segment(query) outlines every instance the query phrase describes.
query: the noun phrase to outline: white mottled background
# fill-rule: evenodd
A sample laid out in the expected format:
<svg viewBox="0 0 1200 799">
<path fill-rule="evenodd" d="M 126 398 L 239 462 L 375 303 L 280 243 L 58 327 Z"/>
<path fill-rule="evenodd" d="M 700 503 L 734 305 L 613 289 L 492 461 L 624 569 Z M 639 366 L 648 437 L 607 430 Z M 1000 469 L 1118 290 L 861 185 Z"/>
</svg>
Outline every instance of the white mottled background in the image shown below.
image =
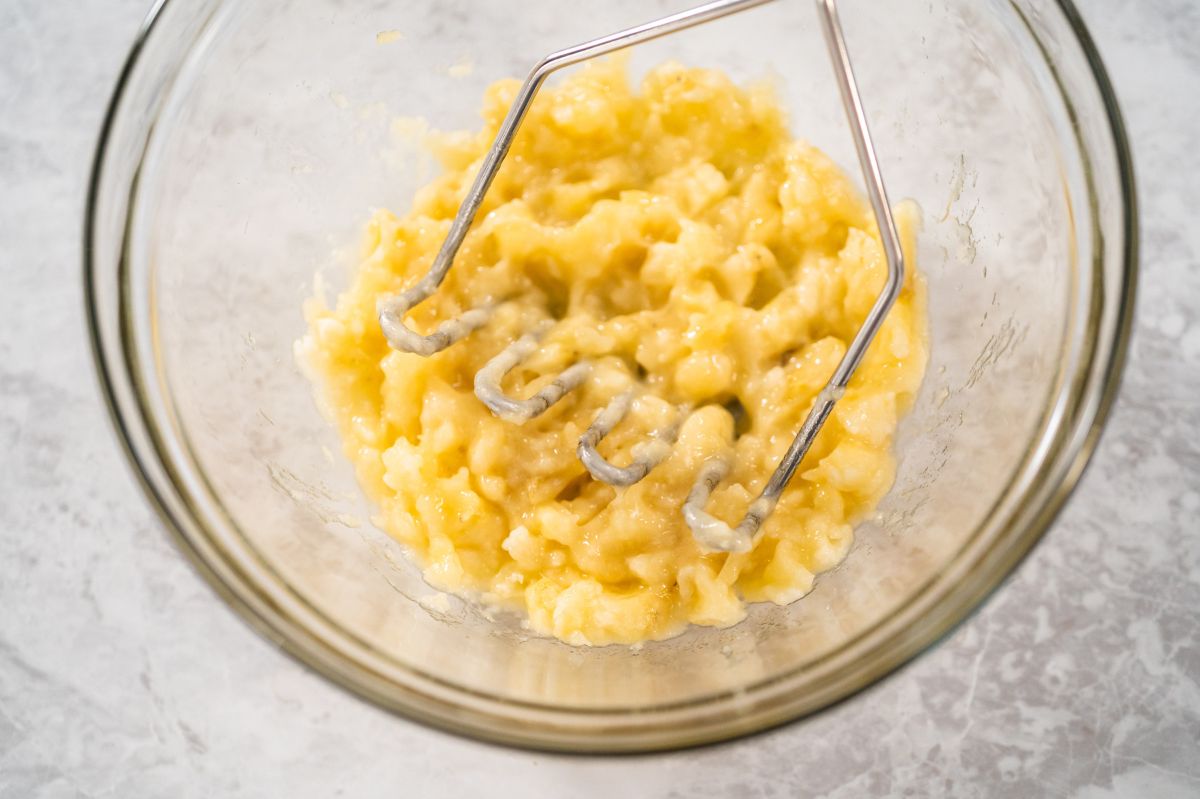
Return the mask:
<svg viewBox="0 0 1200 799">
<path fill-rule="evenodd" d="M 392 796 L 759 797 L 898 795 L 1132 797 L 1200 797 L 1200 250 L 1200 4 L 1195 0 L 1079 0 L 1123 101 L 1134 145 L 1142 205 L 1142 281 L 1137 324 L 1124 390 L 1094 463 L 1048 538 L 990 603 L 941 646 L 885 682 L 817 718 L 748 740 L 689 752 L 633 758 L 588 759 L 522 753 L 464 741 L 388 716 L 314 677 L 248 630 L 183 562 L 143 500 L 117 447 L 93 380 L 81 315 L 80 236 L 86 174 L 103 106 L 148 0 L 0 0 L 0 535 L 0 797 L 388 797 Z"/>
</svg>

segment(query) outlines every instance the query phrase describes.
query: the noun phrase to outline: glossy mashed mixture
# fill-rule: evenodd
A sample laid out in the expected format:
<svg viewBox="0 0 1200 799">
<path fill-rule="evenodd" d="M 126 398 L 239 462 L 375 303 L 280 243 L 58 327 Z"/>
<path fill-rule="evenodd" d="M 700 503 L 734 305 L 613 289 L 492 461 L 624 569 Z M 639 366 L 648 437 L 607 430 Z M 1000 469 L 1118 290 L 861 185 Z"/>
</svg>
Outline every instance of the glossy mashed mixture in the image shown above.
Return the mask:
<svg viewBox="0 0 1200 799">
<path fill-rule="evenodd" d="M 921 287 L 912 274 L 861 368 L 750 553 L 713 555 L 698 548 L 679 511 L 704 461 L 733 449 L 734 466 L 707 509 L 734 524 L 763 486 L 884 284 L 887 268 L 870 210 L 846 176 L 820 151 L 789 136 L 781 108 L 768 87 L 741 89 L 719 72 L 665 64 L 631 87 L 621 62 L 613 59 L 584 69 L 538 97 L 443 287 L 408 317 L 418 330 L 489 301 L 507 300 L 487 325 L 432 358 L 390 350 L 378 327 L 376 301 L 410 284 L 427 270 L 520 84 L 500 81 L 485 93 L 482 131 L 432 137 L 445 173 L 418 194 L 408 215 L 378 211 L 367 226 L 361 265 L 333 309 L 316 299 L 306 309 L 310 329 L 299 352 L 320 379 L 325 400 L 364 488 L 381 507 L 380 524 L 413 552 L 433 586 L 527 612 L 531 628 L 575 644 L 629 643 L 675 635 L 687 624 L 726 626 L 743 619 L 746 601 L 792 602 L 812 589 L 814 575 L 838 564 L 852 544 L 852 522 L 871 511 L 893 482 L 892 435 L 922 378 L 927 353 Z M 537 352 L 502 384 L 511 395 L 527 396 L 583 357 L 593 363 L 590 378 L 541 417 L 520 426 L 495 418 L 473 394 L 474 373 L 515 338 L 546 318 L 556 320 Z M 623 491 L 591 479 L 576 457 L 576 441 L 608 401 L 632 385 L 645 387 L 629 415 L 599 446 L 608 460 L 623 466 L 650 431 L 684 419 L 673 453 L 641 482 Z M 902 206 L 897 212 L 909 254 L 916 216 Z"/>
</svg>

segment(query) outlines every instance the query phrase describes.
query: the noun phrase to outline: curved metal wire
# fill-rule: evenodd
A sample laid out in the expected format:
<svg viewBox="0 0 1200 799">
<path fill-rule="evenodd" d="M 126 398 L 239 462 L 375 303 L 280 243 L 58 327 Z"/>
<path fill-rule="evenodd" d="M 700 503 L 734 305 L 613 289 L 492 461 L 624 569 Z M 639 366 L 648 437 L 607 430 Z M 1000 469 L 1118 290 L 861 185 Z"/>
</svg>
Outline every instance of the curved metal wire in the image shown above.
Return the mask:
<svg viewBox="0 0 1200 799">
<path fill-rule="evenodd" d="M 903 254 L 837 12 L 836 0 L 816 0 L 818 13 L 888 263 L 887 282 L 824 389 L 818 395 L 804 423 L 766 485 L 737 527 L 731 527 L 703 510 L 709 496 L 732 467 L 727 456 L 711 459 L 702 469 L 682 509 L 687 524 L 702 547 L 722 551 L 747 551 L 855 372 L 899 294 L 904 278 Z M 413 287 L 378 302 L 380 324 L 391 347 L 428 356 L 440 351 L 487 322 L 492 307 L 475 308 L 440 324 L 432 334 L 422 335 L 405 325 L 404 315 L 438 289 L 445 278 L 538 90 L 550 74 L 563 67 L 774 1 L 770 0 L 720 0 L 548 54 L 535 66 L 523 84 L 473 182 L 429 271 Z M 588 366 L 582 363 L 568 368 L 550 385 L 527 400 L 516 400 L 501 393 L 498 383 L 505 373 L 533 352 L 542 333 L 536 332 L 523 337 L 491 360 L 475 378 L 476 393 L 497 415 L 515 422 L 525 421 L 543 412 L 584 379 Z M 641 478 L 666 455 L 658 447 L 622 470 L 601 458 L 595 447 L 628 410 L 618 402 L 606 408 L 580 440 L 578 454 L 593 476 L 616 485 L 629 485 Z"/>
<path fill-rule="evenodd" d="M 499 384 L 504 376 L 533 353 L 542 338 L 554 324 L 552 320 L 545 320 L 532 331 L 519 338 L 495 356 L 476 373 L 474 380 L 474 390 L 477 397 L 498 417 L 514 423 L 524 423 L 542 414 L 580 384 L 586 378 L 591 365 L 585 361 L 577 362 L 561 372 L 553 381 L 525 400 L 511 398 L 502 391 Z"/>
<path fill-rule="evenodd" d="M 649 440 L 637 446 L 630 464 L 625 467 L 616 467 L 598 452 L 597 446 L 630 411 L 635 396 L 632 390 L 618 395 L 606 405 L 579 440 L 576 455 L 595 479 L 617 487 L 627 487 L 635 484 L 644 478 L 670 454 L 671 448 L 677 438 L 684 411 L 679 412 L 679 418 L 668 427 L 651 433 Z"/>
<path fill-rule="evenodd" d="M 684 518 L 698 544 L 704 549 L 712 551 L 734 551 L 735 538 L 731 535 L 729 526 L 704 510 L 713 490 L 727 475 L 731 468 L 731 461 L 729 456 L 709 459 L 702 467 L 682 508 Z"/>
<path fill-rule="evenodd" d="M 751 549 L 755 536 L 774 509 L 779 499 L 856 370 L 898 296 L 903 284 L 905 267 L 900 238 L 892 213 L 836 8 L 836 0 L 817 0 L 818 13 L 851 130 L 888 265 L 887 281 L 866 318 L 826 385 L 816 397 L 805 421 L 761 493 L 735 528 L 702 511 L 703 505 L 721 477 L 711 480 L 717 469 L 705 467 L 684 506 L 684 515 L 693 534 L 702 545 L 718 551 L 742 552 Z"/>
</svg>

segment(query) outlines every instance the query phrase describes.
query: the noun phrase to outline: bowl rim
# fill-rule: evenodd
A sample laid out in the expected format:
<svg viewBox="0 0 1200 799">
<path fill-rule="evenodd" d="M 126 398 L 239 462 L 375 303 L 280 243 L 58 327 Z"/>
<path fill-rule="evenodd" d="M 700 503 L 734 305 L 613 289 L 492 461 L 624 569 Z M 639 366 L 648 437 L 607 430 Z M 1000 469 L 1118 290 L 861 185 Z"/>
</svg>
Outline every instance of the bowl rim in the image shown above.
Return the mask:
<svg viewBox="0 0 1200 799">
<path fill-rule="evenodd" d="M 146 497 L 178 547 L 216 593 L 256 631 L 300 663 L 345 690 L 414 721 L 479 740 L 531 749 L 583 753 L 637 752 L 680 749 L 762 732 L 819 712 L 852 697 L 895 672 L 943 640 L 987 601 L 1044 535 L 1075 488 L 1093 454 L 1119 390 L 1132 329 L 1138 271 L 1138 202 L 1129 140 L 1116 95 L 1094 42 L 1072 0 L 1054 0 L 1081 52 L 1102 105 L 1115 156 L 1121 204 L 1120 294 L 1112 300 L 1116 318 L 1109 336 L 1097 335 L 1094 349 L 1076 370 L 1087 377 L 1074 394 L 1076 412 L 1050 430 L 1067 441 L 1037 465 L 1058 467 L 1057 481 L 1046 490 L 1026 520 L 1008 519 L 1009 536 L 995 540 L 975 561 L 990 554 L 996 559 L 981 580 L 947 590 L 942 614 L 917 632 L 891 631 L 862 656 L 875 653 L 874 666 L 847 685 L 835 685 L 814 703 L 777 702 L 754 713 L 680 727 L 606 727 L 582 732 L 551 717 L 524 729 L 507 716 L 479 708 L 465 708 L 437 692 L 421 692 L 421 686 L 399 686 L 358 663 L 348 665 L 344 656 L 310 629 L 290 618 L 242 572 L 231 570 L 218 547 L 193 535 L 180 510 L 196 518 L 184 492 L 178 492 L 174 474 L 153 429 L 147 438 L 132 430 L 126 406 L 130 394 L 142 411 L 140 382 L 124 360 L 114 359 L 106 346 L 100 318 L 96 236 L 103 175 L 117 117 L 150 36 L 173 0 L 156 0 L 143 22 L 120 71 L 99 132 L 87 190 L 83 232 L 84 310 L 95 371 L 113 430 Z M 578 709 L 559 710 L 532 704 L 537 708 L 571 716 L 595 715 Z M 479 699 L 471 690 L 451 684 L 449 691 Z M 165 479 L 176 497 L 163 496 L 158 481 Z M 122 352 L 127 334 L 121 326 Z M 124 294 L 119 302 L 124 321 Z M 499 705 L 521 705 L 504 699 Z M 126 261 L 123 242 L 120 263 Z M 991 554 L 999 542 L 1006 546 Z"/>
</svg>

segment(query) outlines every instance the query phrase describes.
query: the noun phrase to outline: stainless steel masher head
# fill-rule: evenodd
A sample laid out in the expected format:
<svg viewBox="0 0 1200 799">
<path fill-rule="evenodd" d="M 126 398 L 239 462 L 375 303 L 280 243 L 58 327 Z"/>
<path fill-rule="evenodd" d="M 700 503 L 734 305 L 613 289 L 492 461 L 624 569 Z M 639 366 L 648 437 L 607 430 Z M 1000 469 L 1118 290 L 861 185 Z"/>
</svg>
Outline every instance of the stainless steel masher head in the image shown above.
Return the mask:
<svg viewBox="0 0 1200 799">
<path fill-rule="evenodd" d="M 680 512 L 701 547 L 712 551 L 747 552 L 851 379 L 900 292 L 904 277 L 904 257 L 834 0 L 816 0 L 817 11 L 888 265 L 887 281 L 828 382 L 815 399 L 807 417 L 759 496 L 752 502 L 740 523 L 732 527 L 704 510 L 711 493 L 733 466 L 728 455 L 705 462 Z M 488 322 L 495 308 L 478 307 L 439 324 L 433 332 L 425 336 L 409 328 L 404 315 L 439 289 L 458 252 L 536 94 L 549 75 L 561 68 L 762 5 L 776 0 L 717 0 L 697 7 L 551 53 L 536 63 L 517 95 L 428 272 L 407 290 L 380 300 L 377 309 L 382 330 L 392 348 L 425 356 L 436 354 Z M 588 378 L 589 363 L 575 362 L 529 399 L 515 399 L 504 394 L 499 384 L 502 377 L 535 352 L 549 325 L 544 323 L 517 339 L 475 375 L 475 393 L 498 417 L 520 424 L 541 414 Z M 579 440 L 577 455 L 594 478 L 618 487 L 636 484 L 668 455 L 687 408 L 680 408 L 678 422 L 651 434 L 651 440 L 636 448 L 633 460 L 627 467 L 617 467 L 598 454 L 597 445 L 627 414 L 634 396 L 627 392 L 610 401 Z"/>
</svg>

